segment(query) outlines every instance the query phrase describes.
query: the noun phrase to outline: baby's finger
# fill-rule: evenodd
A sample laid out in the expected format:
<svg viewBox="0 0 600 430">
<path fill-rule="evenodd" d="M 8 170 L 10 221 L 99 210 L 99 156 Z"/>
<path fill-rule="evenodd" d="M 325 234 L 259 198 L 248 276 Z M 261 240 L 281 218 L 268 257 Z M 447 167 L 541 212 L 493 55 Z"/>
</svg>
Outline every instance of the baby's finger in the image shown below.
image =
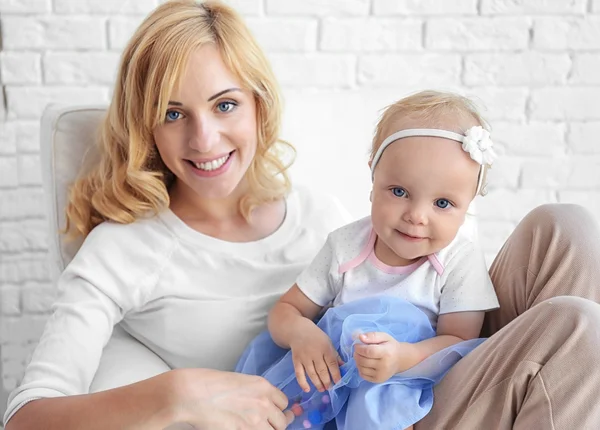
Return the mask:
<svg viewBox="0 0 600 430">
<path fill-rule="evenodd" d="M 376 345 L 355 345 L 355 353 L 365 358 L 370 358 L 374 359 L 381 358 L 381 353 L 380 348 Z"/>
<path fill-rule="evenodd" d="M 300 363 L 294 363 L 294 368 L 297 381 L 299 385 L 305 392 L 309 392 L 310 391 L 310 387 L 307 381 L 304 366 Z"/>
<path fill-rule="evenodd" d="M 317 373 L 324 388 L 327 389 L 331 384 L 331 380 L 329 372 L 328 364 L 324 357 L 322 361 L 315 362 L 315 368 Z"/>
<path fill-rule="evenodd" d="M 314 363 L 311 363 L 304 367 L 308 376 L 317 390 L 320 392 L 324 391 L 324 388 L 319 376 L 316 371 L 314 365 Z M 309 391 L 308 389 L 307 392 Z"/>
<path fill-rule="evenodd" d="M 341 379 L 341 375 L 339 366 L 341 365 L 339 363 L 341 359 L 338 355 L 331 357 L 327 357 L 326 359 L 328 370 L 331 375 L 332 380 L 333 379 L 334 383 L 338 383 Z"/>
</svg>

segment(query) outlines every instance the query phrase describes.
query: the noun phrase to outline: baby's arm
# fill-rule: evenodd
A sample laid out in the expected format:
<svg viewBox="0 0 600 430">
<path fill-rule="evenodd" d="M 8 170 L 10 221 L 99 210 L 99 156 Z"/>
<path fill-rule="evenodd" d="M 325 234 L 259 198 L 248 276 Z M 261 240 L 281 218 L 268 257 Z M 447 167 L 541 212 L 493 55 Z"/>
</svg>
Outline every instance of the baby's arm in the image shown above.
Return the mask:
<svg viewBox="0 0 600 430">
<path fill-rule="evenodd" d="M 360 335 L 360 339 L 363 344 L 356 345 L 354 357 L 360 374 L 365 380 L 375 383 L 385 382 L 394 375 L 409 369 L 440 350 L 460 342 L 478 337 L 483 322 L 484 312 L 458 312 L 441 315 L 438 319 L 437 336 L 417 343 L 397 342 L 390 334 L 379 332 L 373 332 Z"/>
<path fill-rule="evenodd" d="M 322 309 L 322 306 L 318 305 L 310 300 L 300 289 L 295 283 L 278 301 L 269 313 L 268 322 L 268 326 L 271 336 L 276 344 L 283 348 L 291 348 L 291 343 L 294 338 L 315 326 L 313 321 Z"/>
<path fill-rule="evenodd" d="M 331 380 L 337 383 L 341 378 L 339 367 L 340 359 L 329 338 L 313 321 L 323 308 L 312 301 L 295 285 L 288 292 L 284 294 L 269 313 L 268 326 L 272 338 L 281 348 L 291 348 L 296 376 L 300 387 L 307 392 L 311 390 L 306 378 L 306 373 L 317 389 L 322 392 L 331 385 Z"/>
<path fill-rule="evenodd" d="M 414 344 L 415 348 L 415 363 L 408 367 L 407 369 L 422 361 L 426 358 L 443 349 L 463 341 L 478 338 L 483 324 L 485 312 L 481 311 L 472 311 L 470 312 L 457 312 L 440 315 L 438 319 L 437 330 L 437 336 Z"/>
</svg>

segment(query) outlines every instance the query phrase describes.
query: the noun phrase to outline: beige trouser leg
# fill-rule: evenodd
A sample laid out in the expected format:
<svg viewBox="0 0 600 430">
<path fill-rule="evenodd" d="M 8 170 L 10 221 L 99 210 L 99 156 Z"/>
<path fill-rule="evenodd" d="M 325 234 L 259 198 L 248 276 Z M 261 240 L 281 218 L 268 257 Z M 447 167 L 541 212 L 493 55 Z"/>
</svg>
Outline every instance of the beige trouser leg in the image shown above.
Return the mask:
<svg viewBox="0 0 600 430">
<path fill-rule="evenodd" d="M 600 277 L 600 231 L 597 223 L 588 212 L 575 205 L 545 205 L 531 212 L 519 225 L 500 252 L 490 271 L 501 305 L 500 310 L 487 314 L 482 335 L 492 337 L 457 364 L 435 389 L 434 406 L 430 414 L 415 426 L 416 430 L 433 429 L 570 429 L 600 429 Z"/>
</svg>

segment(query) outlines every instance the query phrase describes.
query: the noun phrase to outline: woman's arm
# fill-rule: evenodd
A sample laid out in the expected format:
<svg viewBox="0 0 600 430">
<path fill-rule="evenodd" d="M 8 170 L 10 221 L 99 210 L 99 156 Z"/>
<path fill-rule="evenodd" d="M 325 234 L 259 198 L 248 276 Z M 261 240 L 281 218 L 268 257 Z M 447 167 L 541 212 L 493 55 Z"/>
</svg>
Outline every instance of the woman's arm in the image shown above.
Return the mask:
<svg viewBox="0 0 600 430">
<path fill-rule="evenodd" d="M 268 328 L 273 339 L 276 344 L 283 348 L 290 348 L 290 343 L 298 334 L 303 332 L 310 326 L 314 326 L 313 320 L 323 308 L 313 302 L 295 285 L 281 297 L 269 313 L 268 322 Z"/>
<path fill-rule="evenodd" d="M 131 385 L 91 394 L 34 400 L 22 407 L 7 424 L 6 430 L 27 430 L 32 429 L 59 430 L 82 429 L 86 430 L 127 429 L 162 430 L 173 424 L 183 423 L 191 425 L 198 430 L 261 429 L 271 429 L 284 430 L 293 417 L 281 411 L 287 407 L 287 397 L 261 377 L 204 369 L 180 369 L 167 372 Z"/>
<path fill-rule="evenodd" d="M 173 377 L 171 371 L 152 378 L 127 386 L 92 394 L 39 399 L 29 402 L 16 412 L 6 425 L 6 430 L 53 429 L 84 429 L 130 428 L 163 429 L 172 423 L 177 421 L 177 409 L 172 406 L 175 404 L 176 390 L 172 381 Z"/>
</svg>

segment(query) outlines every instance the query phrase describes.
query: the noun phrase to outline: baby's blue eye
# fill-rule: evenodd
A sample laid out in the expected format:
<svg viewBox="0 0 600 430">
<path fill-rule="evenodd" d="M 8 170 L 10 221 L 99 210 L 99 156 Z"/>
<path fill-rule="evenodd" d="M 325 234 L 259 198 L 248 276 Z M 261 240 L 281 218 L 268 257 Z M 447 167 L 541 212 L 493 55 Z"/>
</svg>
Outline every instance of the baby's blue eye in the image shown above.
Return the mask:
<svg viewBox="0 0 600 430">
<path fill-rule="evenodd" d="M 402 188 L 398 187 L 396 187 L 392 189 L 392 193 L 397 197 L 403 197 L 406 195 L 406 191 Z"/>
<path fill-rule="evenodd" d="M 170 122 L 175 121 L 180 118 L 181 113 L 176 111 L 167 111 L 166 116 L 166 120 Z"/>
<path fill-rule="evenodd" d="M 234 109 L 235 105 L 234 103 L 229 101 L 224 101 L 226 102 L 220 102 L 217 106 L 217 108 L 220 112 L 225 113 L 230 111 Z"/>
<path fill-rule="evenodd" d="M 445 209 L 451 205 L 451 203 L 446 199 L 437 199 L 435 203 L 437 207 L 442 208 L 440 209 Z"/>
</svg>

